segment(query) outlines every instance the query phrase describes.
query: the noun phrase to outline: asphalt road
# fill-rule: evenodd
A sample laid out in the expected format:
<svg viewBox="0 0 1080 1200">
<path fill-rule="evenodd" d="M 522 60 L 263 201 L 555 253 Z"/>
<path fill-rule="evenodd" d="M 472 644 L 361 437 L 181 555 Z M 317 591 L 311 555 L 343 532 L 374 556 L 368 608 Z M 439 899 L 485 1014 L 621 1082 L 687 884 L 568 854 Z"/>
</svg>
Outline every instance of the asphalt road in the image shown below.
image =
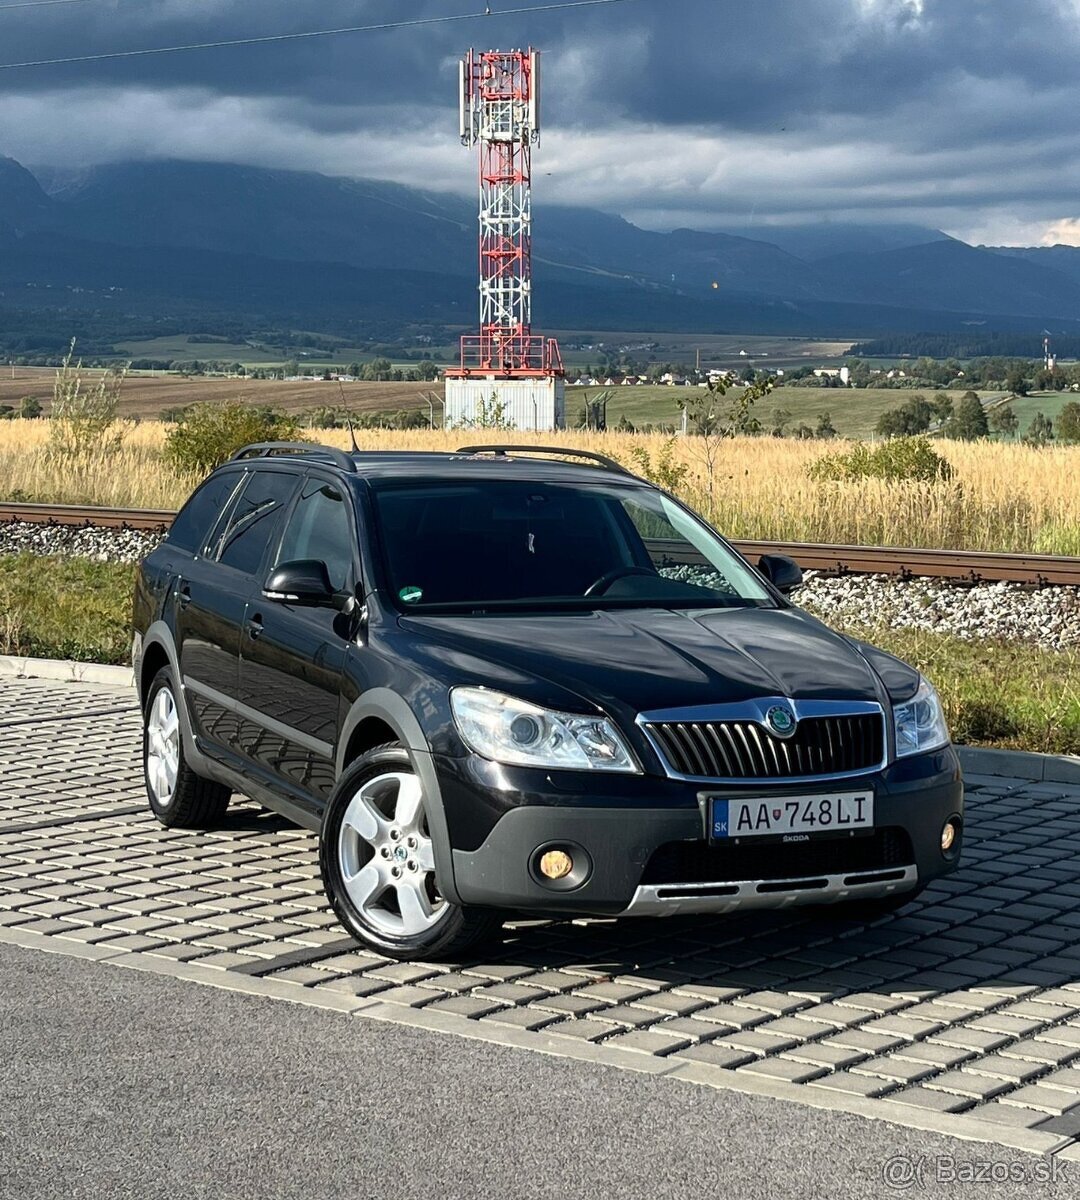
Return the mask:
<svg viewBox="0 0 1080 1200">
<path fill-rule="evenodd" d="M 988 1174 L 1049 1169 L 1045 1161 L 1000 1147 L 937 1137 L 855 1117 L 367 1020 L 0 944 L 0 1195 L 19 1200 L 103 1200 L 115 1197 L 251 1198 L 395 1197 L 696 1198 L 878 1197 L 887 1195 L 1016 1196 L 1018 1181 L 937 1184 L 934 1176 L 981 1168 Z M 890 1189 L 881 1178 L 886 1163 L 897 1155 L 920 1164 L 926 1185 Z M 1069 1163 L 1063 1183 L 1028 1186 L 1026 1195 L 1077 1195 L 1080 1164 Z"/>
</svg>

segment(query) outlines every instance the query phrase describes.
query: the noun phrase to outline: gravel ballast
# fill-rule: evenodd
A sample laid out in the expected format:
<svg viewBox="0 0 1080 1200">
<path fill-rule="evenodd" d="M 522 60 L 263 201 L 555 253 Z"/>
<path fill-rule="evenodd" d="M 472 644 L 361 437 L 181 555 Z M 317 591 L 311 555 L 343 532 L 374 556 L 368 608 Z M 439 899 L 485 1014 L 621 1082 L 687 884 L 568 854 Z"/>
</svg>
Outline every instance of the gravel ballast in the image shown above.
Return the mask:
<svg viewBox="0 0 1080 1200">
<path fill-rule="evenodd" d="M 973 586 L 928 579 L 905 580 L 883 575 L 831 576 L 808 572 L 804 586 L 793 596 L 797 603 L 831 625 L 919 629 L 966 639 L 990 638 L 1026 642 L 1048 649 L 1061 650 L 1080 646 L 1080 587 L 1049 587 L 1038 589 L 1005 582 Z"/>
<path fill-rule="evenodd" d="M 887 627 L 923 630 L 967 639 L 990 638 L 1024 642 L 1057 650 L 1080 647 L 1080 587 L 1033 588 L 1004 582 L 974 586 L 929 579 L 904 580 L 883 575 L 854 575 L 839 577 L 808 571 L 804 585 L 794 596 L 798 604 L 830 624 L 841 626 Z M 0 555 L 24 552 L 89 558 L 98 561 L 136 563 L 160 542 L 162 534 L 131 530 L 8 522 L 0 525 Z"/>
<path fill-rule="evenodd" d="M 163 534 L 136 530 L 88 526 L 51 525 L 18 521 L 0 523 L 0 555 L 23 553 L 87 558 L 96 561 L 136 563 L 144 557 L 162 540 Z"/>
</svg>

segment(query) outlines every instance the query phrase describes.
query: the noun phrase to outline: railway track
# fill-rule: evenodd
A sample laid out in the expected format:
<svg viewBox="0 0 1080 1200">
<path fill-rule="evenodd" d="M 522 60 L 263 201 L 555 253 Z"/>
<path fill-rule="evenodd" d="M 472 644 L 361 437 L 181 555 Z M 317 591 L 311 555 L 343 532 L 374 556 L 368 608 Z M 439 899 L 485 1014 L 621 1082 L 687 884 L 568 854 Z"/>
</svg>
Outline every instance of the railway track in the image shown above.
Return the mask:
<svg viewBox="0 0 1080 1200">
<path fill-rule="evenodd" d="M 1029 554 L 733 540 L 733 544 L 748 558 L 755 559 L 763 554 L 787 554 L 807 570 L 818 570 L 838 574 L 883 574 L 906 578 L 925 577 L 972 583 L 1007 581 L 1036 586 L 1080 586 L 1080 558 Z M 82 527 L 124 528 L 152 532 L 167 530 L 175 514 L 169 510 L 123 509 L 0 502 L 0 522 L 21 522 Z"/>
</svg>

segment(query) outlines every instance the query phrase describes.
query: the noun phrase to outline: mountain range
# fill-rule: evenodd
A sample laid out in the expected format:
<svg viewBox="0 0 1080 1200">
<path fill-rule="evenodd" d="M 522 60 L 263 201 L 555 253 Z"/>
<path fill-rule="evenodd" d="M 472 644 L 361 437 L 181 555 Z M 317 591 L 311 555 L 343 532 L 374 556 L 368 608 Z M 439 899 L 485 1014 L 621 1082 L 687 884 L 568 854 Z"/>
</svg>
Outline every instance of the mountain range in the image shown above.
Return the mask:
<svg viewBox="0 0 1080 1200">
<path fill-rule="evenodd" d="M 0 157 L 0 306 L 123 311 L 127 315 L 217 313 L 330 330 L 433 324 L 469 328 L 476 318 L 476 211 L 473 199 L 368 179 L 340 178 L 305 172 L 166 160 L 119 163 L 80 171 L 32 170 Z M 945 331 L 970 326 L 1012 331 L 1080 332 L 1080 247 L 974 247 L 923 226 L 829 224 L 704 232 L 682 229 L 655 233 L 597 209 L 536 204 L 534 215 L 534 321 L 538 328 L 757 332 L 849 336 L 901 330 Z"/>
</svg>

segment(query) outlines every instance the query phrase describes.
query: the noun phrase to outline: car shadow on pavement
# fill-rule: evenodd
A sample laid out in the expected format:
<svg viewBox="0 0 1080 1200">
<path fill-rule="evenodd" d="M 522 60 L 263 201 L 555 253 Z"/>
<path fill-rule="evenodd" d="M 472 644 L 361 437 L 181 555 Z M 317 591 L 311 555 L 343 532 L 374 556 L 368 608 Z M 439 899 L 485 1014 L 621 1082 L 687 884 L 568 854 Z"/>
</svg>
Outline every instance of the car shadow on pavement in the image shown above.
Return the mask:
<svg viewBox="0 0 1080 1200">
<path fill-rule="evenodd" d="M 674 981 L 719 977 L 733 988 L 769 986 L 843 992 L 862 987 L 945 993 L 994 983 L 1019 988 L 1049 988 L 1080 980 L 1080 789 L 1005 780 L 969 787 L 964 853 L 958 872 L 933 882 L 920 896 L 891 915 L 862 912 L 857 903 L 727 915 L 602 921 L 512 923 L 502 947 L 502 957 L 524 965 L 561 963 L 595 967 L 607 973 L 645 972 Z"/>
</svg>

